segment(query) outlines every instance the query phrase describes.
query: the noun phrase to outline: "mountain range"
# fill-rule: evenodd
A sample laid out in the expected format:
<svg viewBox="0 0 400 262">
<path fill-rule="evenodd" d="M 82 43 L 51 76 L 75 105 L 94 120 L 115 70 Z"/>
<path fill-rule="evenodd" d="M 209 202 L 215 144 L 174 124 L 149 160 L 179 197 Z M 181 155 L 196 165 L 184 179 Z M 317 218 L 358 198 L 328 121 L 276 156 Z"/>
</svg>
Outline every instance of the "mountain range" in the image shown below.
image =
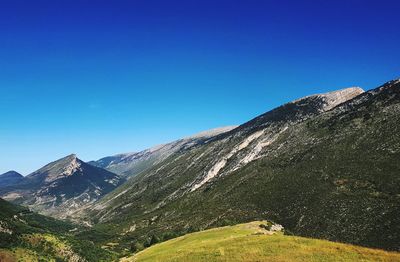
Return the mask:
<svg viewBox="0 0 400 262">
<path fill-rule="evenodd" d="M 216 129 L 139 152 L 110 156 L 86 163 L 71 155 L 51 163 L 26 177 L 22 177 L 12 173 L 0 176 L 0 196 L 5 199 L 28 207 L 43 214 L 59 218 L 72 220 L 90 226 L 86 234 L 93 234 L 101 237 L 92 241 L 116 252 L 127 252 L 132 241 L 145 243 L 152 237 L 163 239 L 210 228 L 259 220 L 268 220 L 283 225 L 287 233 L 306 237 L 319 238 L 377 248 L 400 251 L 400 227 L 398 215 L 400 211 L 400 135 L 400 80 L 394 80 L 368 91 L 355 87 L 305 97 L 285 104 L 261 115 L 241 125 Z"/>
<path fill-rule="evenodd" d="M 3 199 L 7 200 L 30 207 L 34 210 L 46 215 L 50 215 L 59 218 L 68 218 L 68 216 L 86 204 L 94 202 L 124 182 L 123 178 L 106 170 L 90 165 L 80 160 L 73 154 L 50 163 L 25 177 L 21 178 L 19 182 L 0 188 L 0 193 Z"/>
</svg>

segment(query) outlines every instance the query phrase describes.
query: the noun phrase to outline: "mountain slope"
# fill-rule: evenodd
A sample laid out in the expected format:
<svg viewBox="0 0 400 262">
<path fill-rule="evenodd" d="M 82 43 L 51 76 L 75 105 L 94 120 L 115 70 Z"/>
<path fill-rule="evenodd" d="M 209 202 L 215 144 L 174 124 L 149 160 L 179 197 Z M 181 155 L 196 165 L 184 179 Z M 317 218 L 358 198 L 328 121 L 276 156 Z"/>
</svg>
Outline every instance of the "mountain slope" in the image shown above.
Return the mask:
<svg viewBox="0 0 400 262">
<path fill-rule="evenodd" d="M 173 154 L 179 151 L 191 149 L 190 148 L 203 143 L 207 143 L 208 140 L 215 136 L 229 131 L 235 128 L 237 126 L 230 126 L 226 127 L 218 128 L 206 131 L 189 137 L 183 138 L 173 142 L 157 146 L 135 153 L 120 154 L 118 155 L 105 157 L 96 161 L 89 162 L 89 164 L 103 168 L 120 175 L 125 176 L 134 176 L 149 169 L 150 168 L 166 159 Z"/>
<path fill-rule="evenodd" d="M 215 177 L 231 172 L 256 159 L 263 146 L 266 146 L 291 125 L 295 125 L 305 120 L 313 117 L 363 92 L 361 88 L 351 88 L 330 93 L 306 97 L 286 104 L 262 115 L 232 130 L 213 137 L 204 144 L 199 144 L 184 151 L 179 151 L 171 155 L 167 159 L 150 170 L 144 173 L 137 179 L 128 182 L 115 191 L 94 208 L 101 211 L 102 219 L 106 219 L 107 214 L 103 215 L 105 202 L 112 210 L 120 206 L 111 201 L 115 196 L 120 199 L 127 195 L 131 195 L 124 204 L 135 203 L 136 188 L 145 193 L 153 194 L 153 192 L 144 190 L 150 187 L 158 192 L 158 200 L 163 200 L 162 195 L 167 200 L 196 189 Z M 149 199 L 141 195 L 137 195 L 142 199 Z M 159 201 L 158 205 L 163 205 L 163 201 Z M 112 211 L 106 208 L 107 212 Z M 173 180 L 178 180 L 176 184 Z M 164 189 L 168 191 L 162 193 Z"/>
<path fill-rule="evenodd" d="M 72 213 L 87 203 L 93 202 L 120 185 L 124 180 L 117 175 L 103 169 L 87 164 L 76 157 L 76 155 L 71 155 L 53 162 L 30 174 L 21 182 L 12 186 L 0 189 L 1 196 L 8 200 L 28 206 L 41 213 L 61 218 L 66 218 Z"/>
<path fill-rule="evenodd" d="M 264 228 L 268 224 L 264 221 L 256 221 L 249 223 L 213 229 L 190 234 L 158 244 L 146 249 L 132 257 L 120 260 L 124 262 L 134 261 L 141 262 L 149 261 L 153 262 L 184 261 L 271 261 L 370 261 L 400 261 L 400 253 L 388 252 L 332 242 L 284 235 L 280 232 L 275 232 Z"/>
<path fill-rule="evenodd" d="M 400 180 L 398 174 L 399 167 L 400 139 L 399 135 L 400 87 L 398 81 L 389 83 L 379 88 L 363 94 L 343 104 L 324 114 L 288 129 L 275 141 L 261 151 L 263 157 L 251 163 L 200 192 L 181 201 L 182 217 L 190 216 L 189 212 L 197 212 L 196 217 L 208 217 L 209 222 L 213 218 L 237 221 L 266 217 L 282 224 L 296 234 L 395 250 L 400 250 L 400 231 L 397 215 L 400 211 L 400 201 L 399 196 Z M 194 217 L 198 221 L 192 223 L 200 227 L 209 226 Z M 195 206 L 200 205 L 206 209 L 206 214 Z"/>
<path fill-rule="evenodd" d="M 398 158 L 400 151 L 399 122 L 400 100 L 399 81 L 392 81 L 376 89 L 364 93 L 354 88 L 326 94 L 307 97 L 284 105 L 254 119 L 231 131 L 212 138 L 207 144 L 196 146 L 185 152 L 177 152 L 158 165 L 130 180 L 95 204 L 88 214 L 93 221 L 109 227 L 120 236 L 114 240 L 122 244 L 129 243 L 131 238 L 146 239 L 149 235 L 178 234 L 223 225 L 260 219 L 270 219 L 284 225 L 289 230 L 296 234 L 394 250 L 399 250 L 400 230 L 396 214 L 400 212 L 399 190 L 400 186 L 398 172 L 400 168 Z"/>
<path fill-rule="evenodd" d="M 15 171 L 9 171 L 5 173 L 0 175 L 0 187 L 4 187 L 11 186 L 15 184 L 20 183 L 24 178 L 22 175 Z"/>
</svg>

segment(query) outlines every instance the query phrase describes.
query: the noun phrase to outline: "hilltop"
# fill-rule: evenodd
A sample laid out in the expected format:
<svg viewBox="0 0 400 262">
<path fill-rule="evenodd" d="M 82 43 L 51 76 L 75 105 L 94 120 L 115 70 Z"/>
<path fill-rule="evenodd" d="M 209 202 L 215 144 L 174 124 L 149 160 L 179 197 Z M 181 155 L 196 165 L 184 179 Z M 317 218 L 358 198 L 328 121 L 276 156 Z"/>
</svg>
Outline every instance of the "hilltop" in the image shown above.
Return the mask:
<svg viewBox="0 0 400 262">
<path fill-rule="evenodd" d="M 400 261 L 400 253 L 391 252 L 354 246 L 322 240 L 312 239 L 285 235 L 281 232 L 279 227 L 273 228 L 264 221 L 256 221 L 248 223 L 218 228 L 190 234 L 155 245 L 138 253 L 132 257 L 123 259 L 120 262 L 127 262 L 131 261 L 140 262 L 161 262 L 184 261 L 198 262 L 215 261 L 248 262 L 265 261 L 295 262 L 300 261 L 330 261 L 334 262 L 339 261 L 372 261 Z"/>
</svg>

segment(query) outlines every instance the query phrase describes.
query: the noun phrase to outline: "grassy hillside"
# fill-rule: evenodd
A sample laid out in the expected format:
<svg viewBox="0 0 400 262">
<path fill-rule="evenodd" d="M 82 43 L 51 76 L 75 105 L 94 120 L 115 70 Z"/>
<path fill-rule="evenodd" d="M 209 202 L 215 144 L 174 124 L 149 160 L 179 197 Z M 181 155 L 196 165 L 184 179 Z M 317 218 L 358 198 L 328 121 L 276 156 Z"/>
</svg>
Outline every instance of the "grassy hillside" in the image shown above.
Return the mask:
<svg viewBox="0 0 400 262">
<path fill-rule="evenodd" d="M 77 262 L 92 261 L 110 261 L 116 257 L 113 253 L 107 251 L 95 245 L 90 241 L 82 237 L 77 236 L 80 232 L 83 236 L 86 229 L 72 224 L 36 214 L 28 209 L 20 206 L 14 205 L 0 198 L 0 262 L 17 261 L 73 261 Z"/>
<path fill-rule="evenodd" d="M 388 261 L 400 261 L 400 253 L 390 252 L 321 240 L 311 239 L 284 235 L 281 232 L 270 235 L 270 231 L 260 227 L 260 225 L 266 222 L 256 221 L 250 223 L 213 229 L 190 234 L 155 245 L 138 253 L 133 257 L 121 259 L 125 262 L 132 261 L 142 262 L 171 261 L 189 261 L 193 262 L 208 261 L 282 261 L 288 262 L 293 261 Z"/>
</svg>

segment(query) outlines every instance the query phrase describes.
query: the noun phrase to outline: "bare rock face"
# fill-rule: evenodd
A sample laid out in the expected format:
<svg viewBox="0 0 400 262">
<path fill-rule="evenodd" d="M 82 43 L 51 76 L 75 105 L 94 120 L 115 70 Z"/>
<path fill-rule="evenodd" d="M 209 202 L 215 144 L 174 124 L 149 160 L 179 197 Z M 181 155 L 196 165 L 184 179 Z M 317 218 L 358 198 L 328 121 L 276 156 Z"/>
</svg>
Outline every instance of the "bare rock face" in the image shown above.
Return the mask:
<svg viewBox="0 0 400 262">
<path fill-rule="evenodd" d="M 81 165 L 82 161 L 80 161 L 74 153 L 63 158 L 53 162 L 49 164 L 29 175 L 27 177 L 31 179 L 43 180 L 47 183 L 51 183 L 60 179 L 65 178 L 72 175 L 77 172 L 82 172 Z"/>
<path fill-rule="evenodd" d="M 320 95 L 323 99 L 325 101 L 325 105 L 324 110 L 325 111 L 329 110 L 340 104 L 345 102 L 365 92 L 364 91 L 363 89 L 359 87 L 352 87 L 350 88 L 343 89 L 341 90 L 335 91 Z"/>
</svg>

